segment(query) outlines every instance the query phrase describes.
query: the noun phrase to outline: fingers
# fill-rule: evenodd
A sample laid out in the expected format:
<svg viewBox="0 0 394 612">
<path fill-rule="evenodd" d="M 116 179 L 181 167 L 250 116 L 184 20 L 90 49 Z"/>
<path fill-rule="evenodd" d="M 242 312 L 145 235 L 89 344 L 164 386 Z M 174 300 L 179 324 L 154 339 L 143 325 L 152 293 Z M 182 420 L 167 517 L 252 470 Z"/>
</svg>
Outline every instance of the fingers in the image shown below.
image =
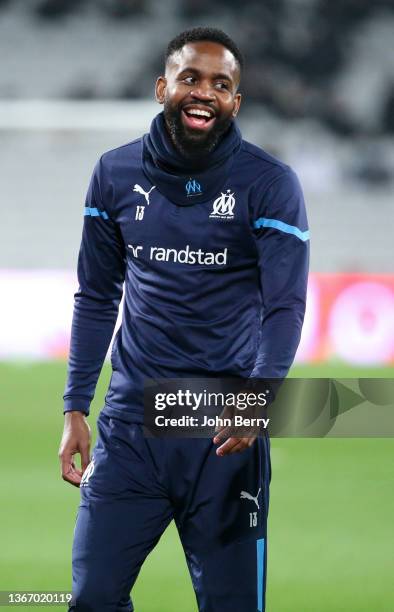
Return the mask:
<svg viewBox="0 0 394 612">
<path fill-rule="evenodd" d="M 248 448 L 252 446 L 256 438 L 256 436 L 252 437 L 244 438 L 230 438 L 225 441 L 216 451 L 217 456 L 223 456 L 236 453 L 241 452 Z M 219 437 L 214 438 L 214 444 L 221 441 Z"/>
<path fill-rule="evenodd" d="M 61 473 L 63 480 L 79 488 L 83 472 L 82 470 L 77 469 L 73 460 L 73 456 L 68 453 L 60 456 L 61 464 Z"/>
<path fill-rule="evenodd" d="M 218 448 L 216 452 L 217 456 L 222 456 L 235 453 L 236 452 L 240 452 L 246 448 L 245 439 L 243 438 L 229 438 Z"/>
<path fill-rule="evenodd" d="M 84 472 L 91 460 L 90 457 L 89 448 L 89 444 L 85 446 L 81 447 L 80 452 L 81 457 L 81 461 L 82 473 Z"/>
<path fill-rule="evenodd" d="M 230 426 L 222 426 L 224 427 L 219 427 L 217 431 L 214 433 L 216 434 L 214 438 L 213 439 L 214 444 L 218 444 L 229 438 L 230 438 L 236 433 L 236 429 L 234 427 Z"/>
<path fill-rule="evenodd" d="M 234 407 L 226 405 L 223 409 L 218 418 L 220 422 L 226 420 L 224 419 L 228 419 L 232 420 L 234 416 Z M 218 426 L 215 431 L 215 433 L 223 432 L 222 431 L 228 428 L 226 428 L 222 426 Z"/>
<path fill-rule="evenodd" d="M 89 452 L 89 444 L 85 444 L 84 446 L 78 449 L 73 446 L 72 445 L 71 450 L 65 446 L 59 452 L 59 456 L 61 464 L 61 475 L 64 480 L 75 486 L 79 487 L 83 474 L 90 461 Z M 77 468 L 74 461 L 74 456 L 79 452 L 81 456 L 81 469 Z"/>
<path fill-rule="evenodd" d="M 90 428 L 86 421 L 86 418 L 80 413 L 72 412 L 66 414 L 64 429 L 59 451 L 59 456 L 61 464 L 61 473 L 63 480 L 75 486 L 79 487 L 83 474 L 90 461 L 90 439 L 91 435 Z M 81 469 L 77 468 L 74 461 L 74 456 L 79 453 L 81 457 Z"/>
</svg>

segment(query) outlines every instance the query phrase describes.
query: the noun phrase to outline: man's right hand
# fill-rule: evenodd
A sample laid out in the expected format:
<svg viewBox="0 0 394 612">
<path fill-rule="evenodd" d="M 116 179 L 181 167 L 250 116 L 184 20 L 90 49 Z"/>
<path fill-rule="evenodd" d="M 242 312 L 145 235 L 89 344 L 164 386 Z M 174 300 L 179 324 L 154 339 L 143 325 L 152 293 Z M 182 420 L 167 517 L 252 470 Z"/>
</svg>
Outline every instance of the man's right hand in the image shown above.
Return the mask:
<svg viewBox="0 0 394 612">
<path fill-rule="evenodd" d="M 64 428 L 59 450 L 59 456 L 61 464 L 61 474 L 63 479 L 75 486 L 79 487 L 83 473 L 90 462 L 90 452 L 91 430 L 84 414 L 78 411 L 70 411 L 65 414 L 65 419 Z M 74 455 L 79 453 L 81 457 L 81 469 L 77 468 L 74 462 Z"/>
</svg>

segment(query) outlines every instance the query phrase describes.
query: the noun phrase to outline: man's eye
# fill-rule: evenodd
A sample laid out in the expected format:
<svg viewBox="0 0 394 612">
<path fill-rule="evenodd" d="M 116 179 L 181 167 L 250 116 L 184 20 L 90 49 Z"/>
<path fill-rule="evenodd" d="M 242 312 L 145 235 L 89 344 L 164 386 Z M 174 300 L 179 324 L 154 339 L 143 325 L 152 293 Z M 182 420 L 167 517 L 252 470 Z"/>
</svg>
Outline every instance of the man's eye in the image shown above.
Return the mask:
<svg viewBox="0 0 394 612">
<path fill-rule="evenodd" d="M 191 76 L 187 76 L 189 77 L 184 77 L 183 81 L 187 83 L 188 84 L 193 84 L 195 82 L 195 78 Z"/>
<path fill-rule="evenodd" d="M 228 84 L 223 82 L 218 82 L 216 86 L 220 89 L 228 89 Z"/>
</svg>

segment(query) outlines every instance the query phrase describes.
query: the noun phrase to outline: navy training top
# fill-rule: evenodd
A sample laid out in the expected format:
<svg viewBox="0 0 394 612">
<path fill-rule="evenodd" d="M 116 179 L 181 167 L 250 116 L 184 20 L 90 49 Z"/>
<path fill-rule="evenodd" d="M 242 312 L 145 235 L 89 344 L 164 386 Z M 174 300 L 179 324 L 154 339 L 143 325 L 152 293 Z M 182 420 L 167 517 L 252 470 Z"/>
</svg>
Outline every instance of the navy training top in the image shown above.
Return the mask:
<svg viewBox="0 0 394 612">
<path fill-rule="evenodd" d="M 204 192 L 204 178 L 209 170 L 176 174 L 176 202 L 171 200 L 173 173 L 156 161 L 152 164 L 163 176 L 151 174 L 145 158 L 149 153 L 145 137 L 103 154 L 95 167 L 86 198 L 83 233 L 78 262 L 79 289 L 75 297 L 67 382 L 64 397 L 64 411 L 78 410 L 87 414 L 113 333 L 124 285 L 123 320 L 113 342 L 111 361 L 113 371 L 104 406 L 106 414 L 140 422 L 143 412 L 143 384 L 145 378 L 162 378 L 218 376 L 224 377 L 283 378 L 292 364 L 300 338 L 305 309 L 309 253 L 309 233 L 303 197 L 299 181 L 291 168 L 257 147 L 241 139 L 225 162 L 225 168 Z"/>
</svg>

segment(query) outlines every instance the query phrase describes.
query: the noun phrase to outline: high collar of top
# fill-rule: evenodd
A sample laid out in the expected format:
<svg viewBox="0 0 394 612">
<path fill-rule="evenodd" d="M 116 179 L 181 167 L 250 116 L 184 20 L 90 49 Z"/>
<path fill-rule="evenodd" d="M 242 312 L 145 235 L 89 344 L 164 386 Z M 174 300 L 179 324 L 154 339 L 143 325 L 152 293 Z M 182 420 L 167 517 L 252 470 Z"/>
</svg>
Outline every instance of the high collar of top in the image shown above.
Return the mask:
<svg viewBox="0 0 394 612">
<path fill-rule="evenodd" d="M 218 193 L 230 174 L 234 159 L 241 146 L 242 138 L 237 126 L 233 121 L 229 129 L 212 152 L 206 155 L 197 163 L 192 164 L 176 150 L 166 128 L 163 113 L 160 113 L 153 119 L 149 133 L 143 136 L 142 165 L 144 172 L 149 180 L 166 198 L 179 205 L 191 205 L 209 200 Z"/>
</svg>

